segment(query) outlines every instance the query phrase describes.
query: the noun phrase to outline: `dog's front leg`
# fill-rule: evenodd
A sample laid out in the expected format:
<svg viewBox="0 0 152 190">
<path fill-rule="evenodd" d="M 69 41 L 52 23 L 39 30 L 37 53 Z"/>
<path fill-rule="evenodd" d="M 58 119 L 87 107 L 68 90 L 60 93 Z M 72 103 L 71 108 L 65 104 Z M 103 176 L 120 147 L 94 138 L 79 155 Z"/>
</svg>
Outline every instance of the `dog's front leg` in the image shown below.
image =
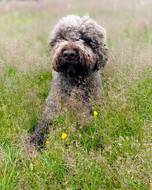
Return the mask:
<svg viewBox="0 0 152 190">
<path fill-rule="evenodd" d="M 30 139 L 30 143 L 38 148 L 38 149 L 43 148 L 44 144 L 49 133 L 49 127 L 52 123 L 54 115 L 57 113 L 57 101 L 55 97 L 50 94 L 47 99 L 46 102 L 45 108 L 43 113 L 42 116 L 42 117 L 39 121 Z"/>
</svg>

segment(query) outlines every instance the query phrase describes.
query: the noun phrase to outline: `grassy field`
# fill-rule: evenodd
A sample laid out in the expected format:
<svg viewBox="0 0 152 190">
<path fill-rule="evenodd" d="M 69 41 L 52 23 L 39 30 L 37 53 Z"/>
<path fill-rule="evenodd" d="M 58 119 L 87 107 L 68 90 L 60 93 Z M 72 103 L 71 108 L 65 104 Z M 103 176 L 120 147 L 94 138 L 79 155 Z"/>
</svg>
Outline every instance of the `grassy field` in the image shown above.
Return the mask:
<svg viewBox="0 0 152 190">
<path fill-rule="evenodd" d="M 152 180 L 152 10 L 151 12 L 152 2 L 147 0 L 144 1 L 98 0 L 93 1 L 89 0 L 77 0 L 59 1 L 51 0 L 48 2 L 42 1 L 34 2 L 30 1 L 26 2 L 1 2 L 0 5 L 0 190 L 82 190 L 150 190 L 150 184 Z M 110 52 L 110 60 L 103 73 L 104 89 L 104 94 L 99 105 L 94 109 L 98 111 L 98 116 L 85 127 L 77 126 L 77 122 L 68 114 L 64 117 L 60 116 L 55 119 L 53 129 L 46 144 L 46 149 L 38 153 L 30 154 L 26 145 L 25 140 L 32 129 L 35 125 L 43 110 L 45 99 L 49 92 L 51 77 L 50 55 L 49 54 L 47 41 L 49 32 L 58 19 L 64 15 L 72 13 L 77 14 L 84 15 L 88 14 L 106 27 L 108 35 L 108 44 Z M 65 140 L 61 139 L 62 132 L 66 132 L 69 137 Z"/>
</svg>

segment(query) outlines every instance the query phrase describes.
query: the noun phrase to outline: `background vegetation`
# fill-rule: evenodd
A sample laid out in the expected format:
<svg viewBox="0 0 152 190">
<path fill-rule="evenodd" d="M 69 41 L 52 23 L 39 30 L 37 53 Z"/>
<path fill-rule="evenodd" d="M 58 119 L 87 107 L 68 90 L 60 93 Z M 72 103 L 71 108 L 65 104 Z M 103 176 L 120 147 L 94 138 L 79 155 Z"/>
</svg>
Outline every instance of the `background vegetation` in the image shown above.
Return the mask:
<svg viewBox="0 0 152 190">
<path fill-rule="evenodd" d="M 47 2 L 46 1 L 0 2 L 0 190 L 17 190 L 21 189 L 32 190 L 41 190 L 45 189 L 54 190 L 59 190 L 63 189 L 70 190 L 149 190 L 152 171 L 152 52 L 152 2 L 147 0 L 140 1 L 102 0 L 86 0 L 82 1 L 76 0 L 59 1 L 51 0 Z M 107 28 L 108 38 L 108 44 L 110 51 L 110 58 L 109 63 L 104 70 L 102 78 L 104 82 L 104 96 L 102 97 L 100 105 L 95 108 L 99 115 L 89 123 L 87 127 L 77 126 L 77 122 L 68 114 L 64 117 L 60 116 L 55 119 L 54 126 L 46 145 L 46 149 L 39 153 L 34 152 L 31 154 L 28 150 L 25 140 L 28 134 L 36 123 L 41 114 L 50 86 L 51 76 L 50 56 L 47 43 L 48 35 L 50 30 L 59 18 L 68 14 L 77 14 L 81 15 L 88 14 Z M 65 140 L 61 139 L 62 132 L 66 132 L 69 137 Z"/>
</svg>

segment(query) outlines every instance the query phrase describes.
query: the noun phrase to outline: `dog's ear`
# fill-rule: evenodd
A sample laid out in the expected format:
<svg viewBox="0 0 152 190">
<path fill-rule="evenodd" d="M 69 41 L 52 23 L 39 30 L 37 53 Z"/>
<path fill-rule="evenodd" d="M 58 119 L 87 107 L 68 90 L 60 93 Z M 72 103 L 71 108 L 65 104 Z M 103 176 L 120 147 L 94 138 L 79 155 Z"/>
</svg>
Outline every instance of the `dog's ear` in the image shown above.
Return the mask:
<svg viewBox="0 0 152 190">
<path fill-rule="evenodd" d="M 108 49 L 106 44 L 101 44 L 101 45 L 98 51 L 98 58 L 95 64 L 94 70 L 100 70 L 102 68 L 107 64 L 108 60 Z"/>
<path fill-rule="evenodd" d="M 52 49 L 53 48 L 60 37 L 60 35 L 59 30 L 60 32 L 59 28 L 60 30 L 59 25 L 58 23 L 55 27 L 54 25 L 54 27 L 50 33 L 49 35 L 48 44 L 50 49 Z"/>
<path fill-rule="evenodd" d="M 96 23 L 95 23 L 97 31 L 96 29 L 96 31 L 98 38 L 99 46 L 97 50 L 98 58 L 95 65 L 94 69 L 97 70 L 101 69 L 102 68 L 106 65 L 108 61 L 108 57 L 109 53 L 107 45 L 107 37 L 105 28 Z"/>
<path fill-rule="evenodd" d="M 62 17 L 64 18 L 61 18 L 58 22 L 53 28 L 49 35 L 49 39 L 48 41 L 49 47 L 50 49 L 54 47 L 56 43 L 62 39 L 64 39 L 64 37 L 66 32 L 65 28 L 67 27 L 65 27 L 67 22 L 66 19 L 67 21 L 66 17 Z"/>
<path fill-rule="evenodd" d="M 92 40 L 97 42 L 98 44 L 95 50 L 95 53 L 96 51 L 98 57 L 96 63 L 94 67 L 94 70 L 98 70 L 106 65 L 106 64 L 108 60 L 108 49 L 106 43 L 107 45 L 106 36 L 106 32 L 105 28 L 100 25 L 95 21 L 89 17 L 83 17 L 82 20 L 82 24 L 81 29 L 84 35 L 85 34 L 86 34 L 92 38 Z"/>
</svg>

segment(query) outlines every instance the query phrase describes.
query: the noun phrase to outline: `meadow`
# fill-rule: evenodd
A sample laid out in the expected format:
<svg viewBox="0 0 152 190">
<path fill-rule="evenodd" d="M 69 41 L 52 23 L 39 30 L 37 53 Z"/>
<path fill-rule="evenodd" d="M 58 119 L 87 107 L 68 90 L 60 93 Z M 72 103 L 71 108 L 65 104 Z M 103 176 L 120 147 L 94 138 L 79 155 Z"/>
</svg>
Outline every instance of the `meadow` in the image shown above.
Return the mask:
<svg viewBox="0 0 152 190">
<path fill-rule="evenodd" d="M 152 10 L 151 12 L 152 2 L 149 0 L 138 1 L 104 0 L 86 0 L 82 1 L 78 0 L 53 0 L 47 1 L 21 1 L 0 2 L 0 190 L 59 190 L 63 189 L 68 190 L 148 190 L 152 189 Z M 88 123 L 86 127 L 78 126 L 76 120 L 68 113 L 64 116 L 57 116 L 53 123 L 53 129 L 46 143 L 46 148 L 40 152 L 29 153 L 26 143 L 26 138 L 33 129 L 42 113 L 46 98 L 50 89 L 51 73 L 51 59 L 47 41 L 49 33 L 59 18 L 68 14 L 89 15 L 96 20 L 107 29 L 108 44 L 109 50 L 109 61 L 102 74 L 104 93 L 100 103 L 94 108 L 98 113 L 97 117 Z M 61 134 L 64 132 L 68 134 L 67 140 L 61 139 Z"/>
</svg>

